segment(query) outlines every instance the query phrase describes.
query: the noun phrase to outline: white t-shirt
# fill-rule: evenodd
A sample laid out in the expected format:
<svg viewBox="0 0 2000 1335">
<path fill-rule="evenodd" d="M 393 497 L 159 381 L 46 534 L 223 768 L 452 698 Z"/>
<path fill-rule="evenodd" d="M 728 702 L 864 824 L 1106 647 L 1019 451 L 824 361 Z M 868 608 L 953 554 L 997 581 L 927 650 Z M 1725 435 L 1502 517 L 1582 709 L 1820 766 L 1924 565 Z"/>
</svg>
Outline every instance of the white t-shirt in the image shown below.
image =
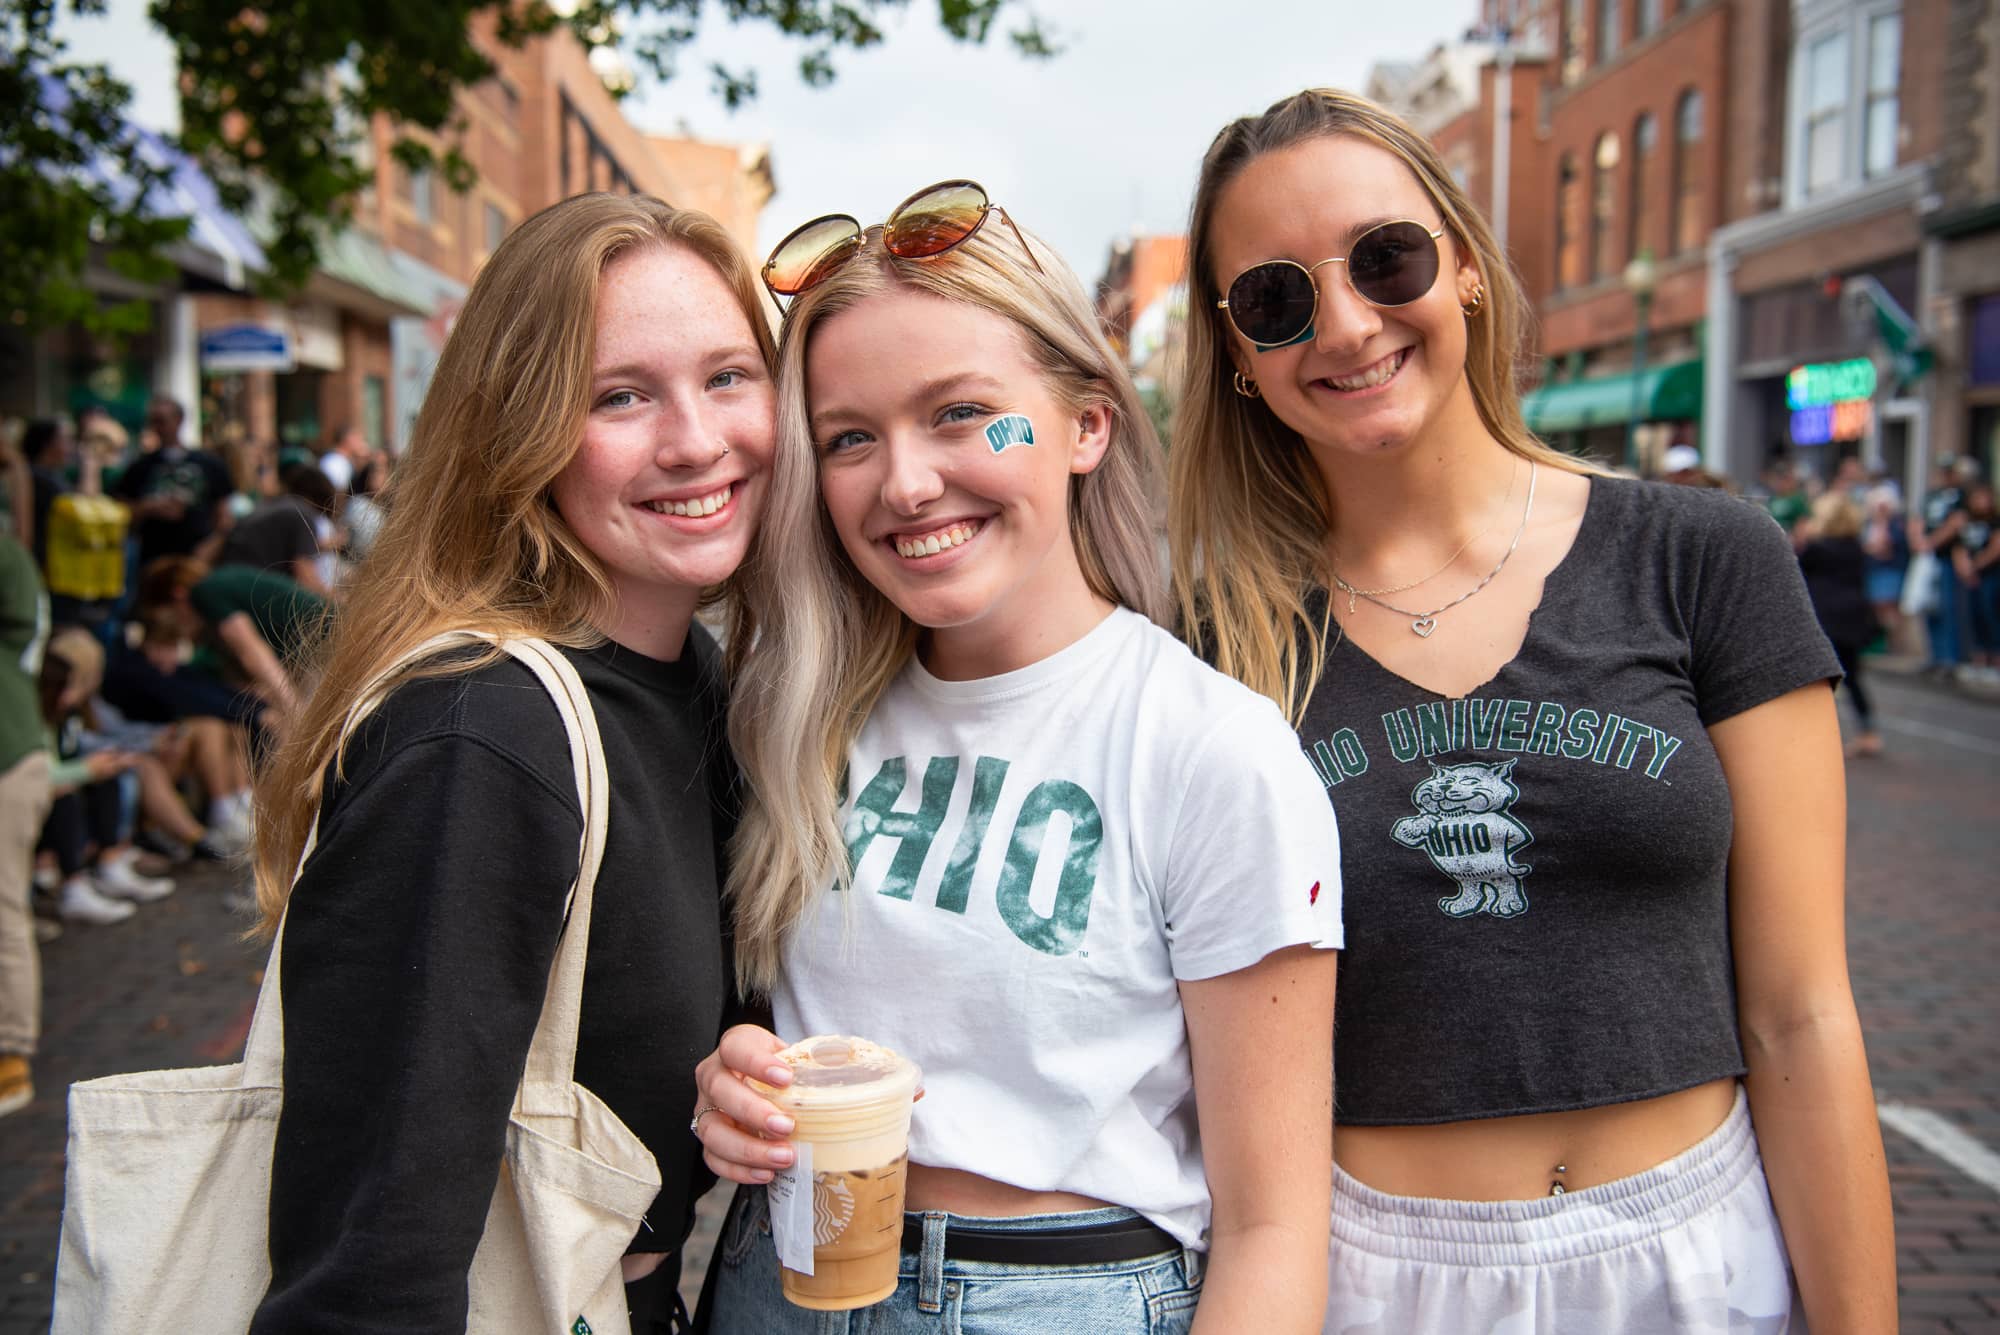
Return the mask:
<svg viewBox="0 0 2000 1335">
<path fill-rule="evenodd" d="M 966 1171 L 1031 1190 L 1074 1192 L 1137 1210 L 1190 1246 L 1205 1247 L 1210 1208 L 1200 1152 L 1187 1032 L 1176 984 L 1242 970 L 1282 947 L 1341 947 L 1339 843 L 1326 797 L 1292 730 L 1272 703 L 1211 669 L 1147 618 L 1120 608 L 1075 644 L 1025 669 L 973 681 L 941 681 L 913 660 L 886 690 L 851 751 L 842 823 L 854 871 L 853 891 L 824 894 L 790 940 L 773 1002 L 777 1032 L 789 1041 L 820 1032 L 857 1034 L 897 1049 L 923 1066 L 926 1096 L 914 1109 L 911 1161 Z"/>
</svg>

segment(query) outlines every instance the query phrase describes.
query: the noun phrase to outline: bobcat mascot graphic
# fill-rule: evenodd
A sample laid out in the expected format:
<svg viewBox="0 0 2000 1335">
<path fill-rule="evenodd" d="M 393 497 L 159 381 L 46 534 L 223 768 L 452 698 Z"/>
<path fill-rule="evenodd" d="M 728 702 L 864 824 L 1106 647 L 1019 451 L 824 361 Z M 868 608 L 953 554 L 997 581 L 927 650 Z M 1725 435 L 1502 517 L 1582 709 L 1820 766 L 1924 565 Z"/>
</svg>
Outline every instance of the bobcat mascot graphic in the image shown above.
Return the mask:
<svg viewBox="0 0 2000 1335">
<path fill-rule="evenodd" d="M 1521 883 L 1532 868 L 1517 863 L 1513 855 L 1533 841 L 1532 833 L 1508 811 L 1520 794 L 1510 777 L 1517 760 L 1494 764 L 1431 765 L 1432 774 L 1413 789 L 1411 802 L 1420 814 L 1399 820 L 1390 832 L 1397 843 L 1426 852 L 1440 872 L 1458 884 L 1458 894 L 1439 899 L 1440 910 L 1459 919 L 1483 912 L 1504 919 L 1524 913 L 1529 905 Z"/>
</svg>

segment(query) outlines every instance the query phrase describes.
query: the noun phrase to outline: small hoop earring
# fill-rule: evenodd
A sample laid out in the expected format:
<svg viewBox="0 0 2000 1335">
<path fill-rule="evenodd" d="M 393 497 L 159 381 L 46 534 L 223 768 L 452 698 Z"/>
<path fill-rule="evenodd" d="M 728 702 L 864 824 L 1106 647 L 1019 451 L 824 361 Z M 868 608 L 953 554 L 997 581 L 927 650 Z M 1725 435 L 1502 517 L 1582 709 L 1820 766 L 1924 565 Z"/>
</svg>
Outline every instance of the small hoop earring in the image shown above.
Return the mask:
<svg viewBox="0 0 2000 1335">
<path fill-rule="evenodd" d="M 1240 370 L 1234 374 L 1233 381 L 1235 392 L 1241 396 L 1253 399 L 1261 397 L 1261 391 L 1254 379 L 1247 378 Z"/>
<path fill-rule="evenodd" d="M 1477 283 L 1469 303 L 1462 304 L 1462 310 L 1465 316 L 1470 317 L 1478 315 L 1483 308 L 1485 301 L 1485 291 L 1482 283 Z"/>
</svg>

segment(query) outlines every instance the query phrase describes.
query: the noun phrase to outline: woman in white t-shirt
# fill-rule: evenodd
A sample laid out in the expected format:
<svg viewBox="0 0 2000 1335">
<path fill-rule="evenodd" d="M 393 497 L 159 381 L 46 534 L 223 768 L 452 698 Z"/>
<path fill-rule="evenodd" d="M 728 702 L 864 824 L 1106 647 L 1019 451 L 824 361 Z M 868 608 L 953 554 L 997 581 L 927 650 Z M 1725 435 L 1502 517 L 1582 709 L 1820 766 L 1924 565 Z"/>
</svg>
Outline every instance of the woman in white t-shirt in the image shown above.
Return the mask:
<svg viewBox="0 0 2000 1335">
<path fill-rule="evenodd" d="M 780 435 L 769 517 L 746 570 L 752 635 L 733 687 L 732 735 L 750 794 L 731 869 L 738 970 L 746 987 L 770 997 L 775 1031 L 741 1025 L 702 1063 L 696 1131 L 719 1175 L 757 1185 L 794 1163 L 789 1123 L 743 1079 L 788 1080 L 771 1058 L 787 1042 L 820 1032 L 856 1033 L 901 1051 L 923 1067 L 926 1092 L 914 1115 L 900 1285 L 870 1313 L 870 1331 L 1042 1331 L 1052 1310 L 1090 1331 L 1317 1331 L 1324 1303 L 1332 992 L 1340 934 L 1337 838 L 1320 785 L 1275 706 L 1207 668 L 1150 618 L 1164 612 L 1155 521 L 1159 447 L 1134 389 L 1073 275 L 966 181 L 913 195 L 881 229 L 821 218 L 792 234 L 764 268 L 773 292 L 795 296 L 782 332 Z M 709 1283 L 717 1335 L 818 1329 L 816 1316 L 783 1300 L 762 1189 L 739 1191 Z"/>
</svg>

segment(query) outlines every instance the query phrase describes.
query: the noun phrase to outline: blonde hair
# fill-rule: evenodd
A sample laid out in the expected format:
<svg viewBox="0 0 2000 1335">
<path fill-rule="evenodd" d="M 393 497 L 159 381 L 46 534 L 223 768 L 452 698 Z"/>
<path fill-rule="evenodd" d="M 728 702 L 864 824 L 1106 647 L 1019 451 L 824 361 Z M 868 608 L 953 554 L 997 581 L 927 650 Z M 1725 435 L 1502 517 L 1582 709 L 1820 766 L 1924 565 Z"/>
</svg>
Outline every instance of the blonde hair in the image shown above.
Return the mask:
<svg viewBox="0 0 2000 1335">
<path fill-rule="evenodd" d="M 1484 220 L 1425 137 L 1391 112 L 1365 99 L 1334 89 L 1305 90 L 1224 128 L 1204 156 L 1189 227 L 1189 314 L 1170 468 L 1169 511 L 1174 591 L 1185 632 L 1197 639 L 1218 668 L 1279 703 L 1296 725 L 1325 663 L 1327 621 L 1308 614 L 1309 598 L 1324 581 L 1325 544 L 1333 518 L 1330 500 L 1303 440 L 1262 402 L 1235 393 L 1227 323 L 1213 266 L 1215 214 L 1223 192 L 1258 156 L 1318 138 L 1344 135 L 1376 145 L 1399 158 L 1432 200 L 1455 247 L 1473 258 L 1486 291 L 1482 307 L 1467 319 L 1466 375 L 1479 417 L 1489 434 L 1518 456 L 1572 472 L 1597 472 L 1592 465 L 1544 445 L 1524 425 L 1517 386 L 1529 316 L 1520 284 Z"/>
<path fill-rule="evenodd" d="M 75 625 L 56 631 L 49 642 L 45 653 L 63 660 L 72 671 L 71 685 L 86 703 L 96 695 L 102 684 L 106 659 L 102 643 L 87 630 Z"/>
<path fill-rule="evenodd" d="M 702 213 L 676 209 L 650 197 L 591 193 L 551 205 L 516 228 L 485 263 L 449 336 L 390 490 L 414 503 L 387 505 L 387 518 L 322 647 L 323 671 L 282 746 L 258 779 L 257 890 L 263 930 L 274 929 L 288 896 L 294 869 L 318 807 L 323 768 L 341 763 L 343 723 L 364 692 L 405 655 L 439 633 L 465 629 L 578 646 L 593 644 L 612 595 L 606 572 L 547 499 L 550 486 L 578 452 L 590 400 L 598 293 L 604 268 L 616 257 L 644 246 L 682 247 L 707 261 L 730 286 L 769 366 L 776 349 L 750 268 L 721 227 Z M 469 669 L 496 657 L 497 650 L 471 661 L 432 662 L 397 672 L 394 681 Z"/>
<path fill-rule="evenodd" d="M 1849 538 L 1858 536 L 1864 525 L 1864 517 L 1861 509 L 1844 489 L 1831 489 L 1813 501 L 1810 512 L 1814 535 L 1825 538 Z"/>
<path fill-rule="evenodd" d="M 846 885 L 849 868 L 837 819 L 848 751 L 882 693 L 915 651 L 920 629 L 864 578 L 848 557 L 820 501 L 817 456 L 810 429 L 805 364 L 810 337 L 824 320 L 875 296 L 906 289 L 992 313 L 1013 323 L 1051 393 L 1068 409 L 1104 408 L 1111 415 L 1111 441 L 1096 469 L 1070 480 L 1070 530 L 1084 578 L 1096 594 L 1160 621 L 1169 607 L 1159 569 L 1158 440 L 1127 371 L 1106 341 L 1084 289 L 1044 245 L 1034 251 L 1047 273 L 1039 272 L 1006 229 L 991 223 L 947 255 L 910 261 L 891 257 L 870 232 L 863 251 L 794 303 L 786 316 L 778 361 L 778 440 L 769 505 L 742 577 L 744 649 L 732 666 L 730 738 L 752 797 L 733 845 L 729 880 L 739 978 L 749 990 L 768 991 L 778 975 L 785 936 L 832 879 Z"/>
</svg>

